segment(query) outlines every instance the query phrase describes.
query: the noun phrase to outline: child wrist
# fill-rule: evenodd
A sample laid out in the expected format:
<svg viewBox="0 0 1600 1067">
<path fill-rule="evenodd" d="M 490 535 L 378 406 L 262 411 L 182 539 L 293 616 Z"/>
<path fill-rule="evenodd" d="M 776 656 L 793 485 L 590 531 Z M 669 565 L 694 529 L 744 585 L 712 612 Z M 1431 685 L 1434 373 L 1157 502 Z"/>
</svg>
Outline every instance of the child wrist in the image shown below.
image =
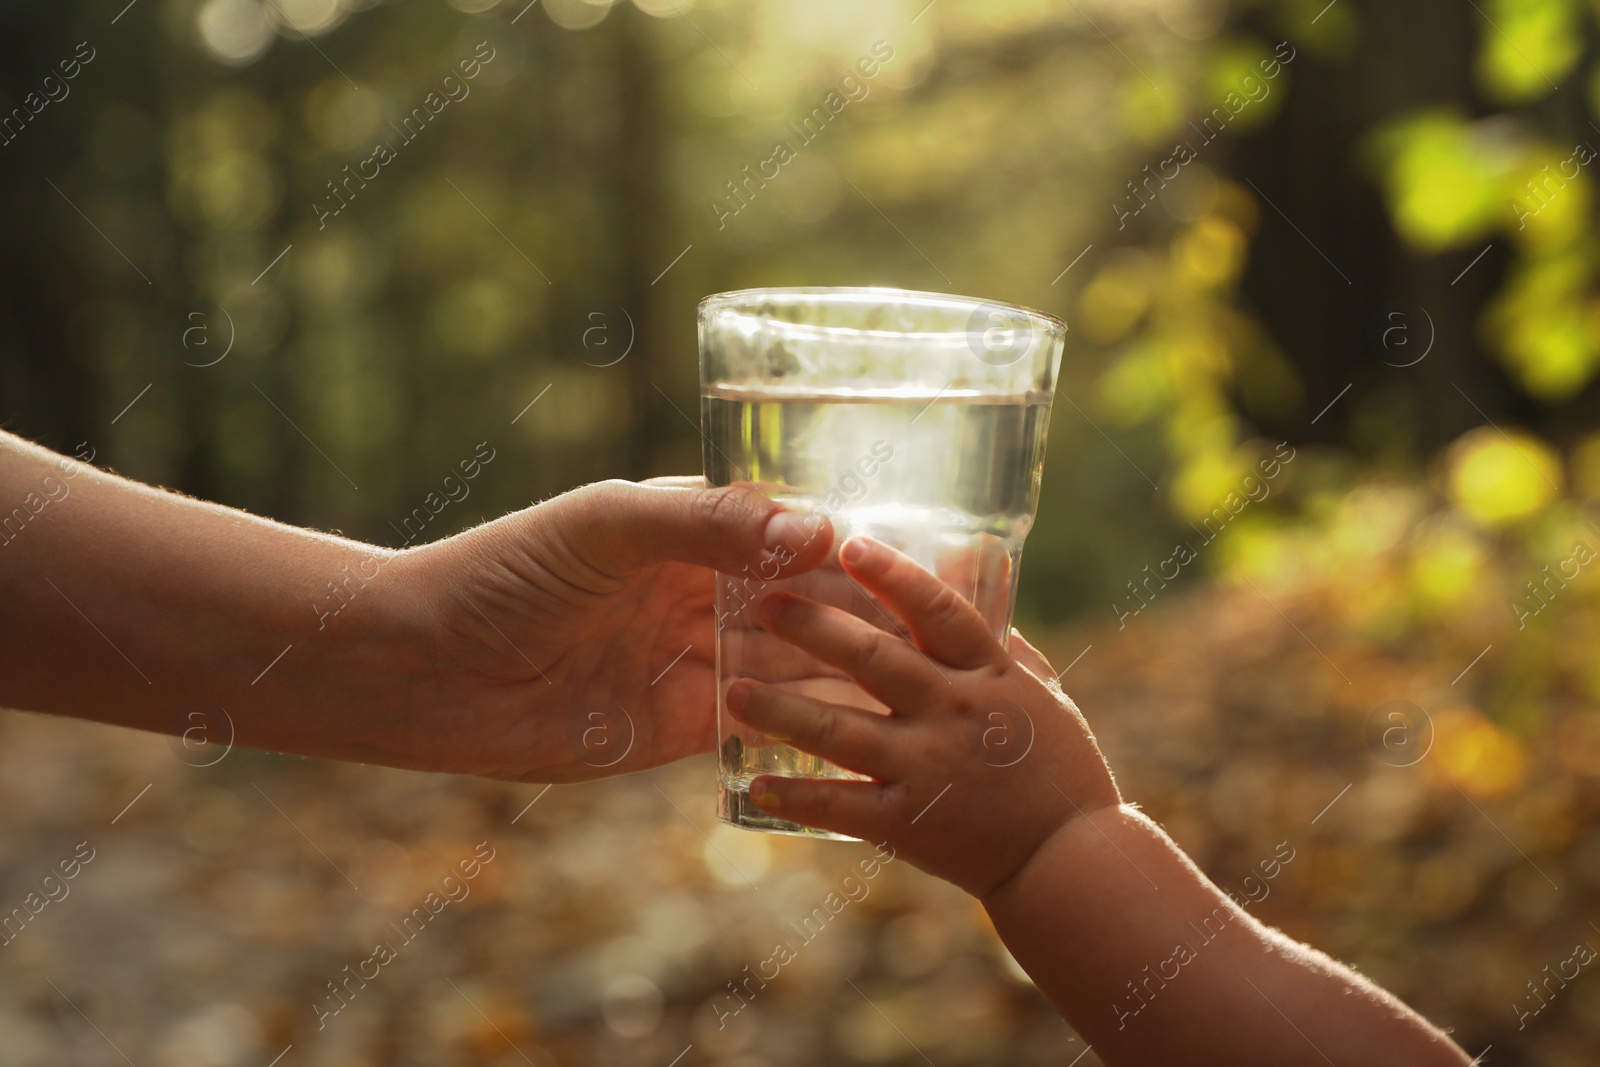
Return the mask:
<svg viewBox="0 0 1600 1067">
<path fill-rule="evenodd" d="M 1017 893 L 1026 893 L 1034 884 L 1048 884 L 1063 864 L 1068 864 L 1080 874 L 1085 873 L 1079 861 L 1084 854 L 1094 854 L 1093 843 L 1109 840 L 1131 816 L 1142 821 L 1134 806 L 1121 803 L 1117 797 L 1092 806 L 1077 801 L 1063 820 L 1041 840 L 1012 873 L 978 898 L 985 907 Z"/>
</svg>

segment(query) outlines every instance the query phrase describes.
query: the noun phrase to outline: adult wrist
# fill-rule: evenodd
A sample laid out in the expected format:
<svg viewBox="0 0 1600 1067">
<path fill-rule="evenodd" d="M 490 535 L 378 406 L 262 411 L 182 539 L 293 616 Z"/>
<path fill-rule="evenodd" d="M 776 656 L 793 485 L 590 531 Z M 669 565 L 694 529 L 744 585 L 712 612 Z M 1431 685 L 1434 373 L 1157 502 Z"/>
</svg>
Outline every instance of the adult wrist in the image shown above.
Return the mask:
<svg viewBox="0 0 1600 1067">
<path fill-rule="evenodd" d="M 294 583 L 293 600 L 272 613 L 294 620 L 258 637 L 269 647 L 281 640 L 281 655 L 246 685 L 250 722 L 241 737 L 243 743 L 305 755 L 409 767 L 433 766 L 440 756 L 431 742 L 439 731 L 427 729 L 421 715 L 436 691 L 434 613 L 420 590 L 416 555 L 349 542 L 315 556 L 316 582 Z"/>
</svg>

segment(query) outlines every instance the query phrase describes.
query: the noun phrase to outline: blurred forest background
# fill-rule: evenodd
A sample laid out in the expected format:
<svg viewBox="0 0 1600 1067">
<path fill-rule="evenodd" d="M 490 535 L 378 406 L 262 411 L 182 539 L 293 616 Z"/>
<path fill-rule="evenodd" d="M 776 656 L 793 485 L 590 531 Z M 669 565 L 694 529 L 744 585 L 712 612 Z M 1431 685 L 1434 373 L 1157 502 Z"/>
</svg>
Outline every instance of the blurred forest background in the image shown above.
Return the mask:
<svg viewBox="0 0 1600 1067">
<path fill-rule="evenodd" d="M 811 0 L 409 0 L 0 0 L 0 425 L 135 477 L 271 516 L 398 546 L 399 524 L 481 440 L 498 450 L 495 465 L 426 532 L 430 539 L 595 479 L 698 471 L 694 302 L 712 291 L 768 285 L 895 285 L 1022 302 L 1070 323 L 1039 518 L 1028 544 L 1019 621 L 1052 656 L 1103 741 L 1125 787 L 1228 889 L 1288 842 L 1296 852 L 1254 911 L 1371 973 L 1495 1064 L 1586 1064 L 1600 1044 L 1600 978 L 1538 986 L 1584 943 L 1600 947 L 1600 595 L 1589 565 L 1600 550 L 1600 236 L 1596 229 L 1600 7 L 1577 0 Z M 9 908 L 85 836 L 104 855 L 0 957 L 0 1027 L 8 1063 L 103 1062 L 241 1064 L 445 1063 L 564 1064 L 1066 1064 L 1083 1048 L 1009 964 L 974 908 L 953 890 L 897 866 L 731 1028 L 718 1030 L 709 1003 L 845 873 L 855 850 L 716 827 L 709 763 L 554 792 L 232 752 L 212 764 L 165 740 L 8 714 L 0 722 L 0 903 Z M 481 839 L 501 849 L 470 897 L 321 1033 L 309 1003 Z M 893 55 L 777 177 L 737 201 L 730 191 L 881 42 Z M 1244 478 L 1272 456 L 1293 455 L 1257 501 Z M 1187 539 L 1200 558 L 1170 579 L 1173 547 Z"/>
</svg>

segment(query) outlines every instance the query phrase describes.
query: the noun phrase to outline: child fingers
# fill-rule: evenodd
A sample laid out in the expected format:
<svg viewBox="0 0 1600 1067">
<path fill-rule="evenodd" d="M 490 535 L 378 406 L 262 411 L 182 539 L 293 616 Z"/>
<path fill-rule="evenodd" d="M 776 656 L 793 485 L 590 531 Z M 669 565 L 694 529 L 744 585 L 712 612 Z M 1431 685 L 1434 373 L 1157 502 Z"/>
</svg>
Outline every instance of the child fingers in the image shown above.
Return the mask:
<svg viewBox="0 0 1600 1067">
<path fill-rule="evenodd" d="M 768 683 L 778 683 L 831 677 L 846 685 L 852 684 L 844 672 L 820 663 L 810 654 L 764 629 L 727 627 L 722 631 L 724 662 L 739 664 L 738 675 Z"/>
<path fill-rule="evenodd" d="M 838 566 L 835 560 L 828 560 L 810 572 L 784 580 L 783 591 L 815 601 L 843 608 L 848 610 L 860 600 L 860 589 Z"/>
<path fill-rule="evenodd" d="M 893 742 L 888 733 L 898 725 L 885 716 L 823 701 L 775 687 L 740 681 L 729 687 L 726 705 L 735 719 L 756 728 L 775 740 L 786 741 L 803 751 L 816 755 L 848 770 L 881 779 L 892 774 Z"/>
<path fill-rule="evenodd" d="M 887 631 L 846 611 L 784 594 L 774 594 L 762 605 L 762 622 L 772 634 L 801 648 L 823 663 L 846 672 L 867 692 L 902 714 L 926 703 L 937 693 L 949 687 L 933 662 L 899 634 Z"/>
<path fill-rule="evenodd" d="M 840 548 L 839 558 L 846 571 L 906 622 L 918 644 L 935 658 L 951 666 L 966 669 L 1005 662 L 1005 653 L 980 612 L 951 588 L 908 557 L 886 545 L 866 537 L 853 537 Z"/>
<path fill-rule="evenodd" d="M 891 787 L 875 782 L 820 779 L 798 779 L 761 776 L 751 782 L 750 795 L 762 810 L 802 824 L 867 840 L 881 840 L 900 822 L 892 803 Z"/>
</svg>

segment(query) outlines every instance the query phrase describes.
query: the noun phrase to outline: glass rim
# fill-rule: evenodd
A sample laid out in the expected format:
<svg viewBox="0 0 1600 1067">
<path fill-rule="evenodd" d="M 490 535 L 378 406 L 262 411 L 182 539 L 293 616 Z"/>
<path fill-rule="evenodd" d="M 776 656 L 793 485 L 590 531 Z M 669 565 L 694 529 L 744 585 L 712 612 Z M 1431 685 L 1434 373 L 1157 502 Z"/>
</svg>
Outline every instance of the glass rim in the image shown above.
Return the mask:
<svg viewBox="0 0 1600 1067">
<path fill-rule="evenodd" d="M 761 298 L 781 297 L 815 297 L 818 304 L 836 303 L 844 305 L 892 302 L 895 298 L 939 305 L 969 313 L 983 307 L 991 307 L 1017 313 L 1065 334 L 1069 331 L 1066 322 L 1056 315 L 1020 304 L 961 295 L 890 287 L 861 286 L 803 287 L 760 287 L 720 292 L 703 297 L 697 304 L 697 315 L 722 307 L 733 309 Z M 851 327 L 821 326 L 815 324 L 781 323 L 829 332 L 837 330 L 859 333 L 878 333 L 907 338 L 961 336 L 964 331 L 944 330 L 929 332 L 878 330 L 863 330 Z"/>
</svg>

